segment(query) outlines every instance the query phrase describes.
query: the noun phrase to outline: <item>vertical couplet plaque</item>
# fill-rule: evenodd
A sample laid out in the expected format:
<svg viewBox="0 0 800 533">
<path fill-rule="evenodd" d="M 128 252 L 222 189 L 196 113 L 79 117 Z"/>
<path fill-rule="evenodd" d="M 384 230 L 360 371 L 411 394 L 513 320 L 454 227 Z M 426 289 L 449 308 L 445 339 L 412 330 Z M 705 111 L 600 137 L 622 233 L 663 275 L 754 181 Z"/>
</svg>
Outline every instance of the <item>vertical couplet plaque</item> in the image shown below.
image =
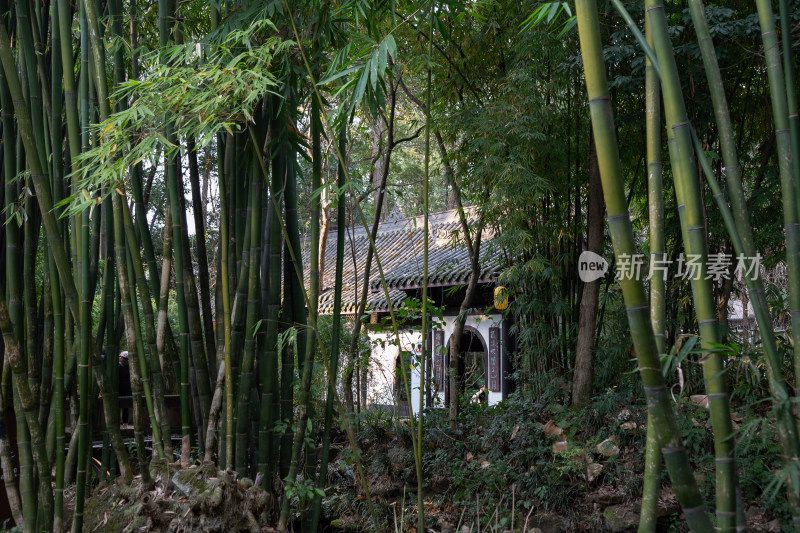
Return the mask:
<svg viewBox="0 0 800 533">
<path fill-rule="evenodd" d="M 489 332 L 488 369 L 488 382 L 489 390 L 493 392 L 500 392 L 500 344 L 499 340 L 500 336 L 500 328 L 496 327 L 490 327 Z"/>
<path fill-rule="evenodd" d="M 443 369 L 444 355 L 444 331 L 440 330 L 433 330 L 433 351 L 434 373 L 434 382 L 439 391 L 443 390 L 444 384 L 444 373 Z"/>
</svg>

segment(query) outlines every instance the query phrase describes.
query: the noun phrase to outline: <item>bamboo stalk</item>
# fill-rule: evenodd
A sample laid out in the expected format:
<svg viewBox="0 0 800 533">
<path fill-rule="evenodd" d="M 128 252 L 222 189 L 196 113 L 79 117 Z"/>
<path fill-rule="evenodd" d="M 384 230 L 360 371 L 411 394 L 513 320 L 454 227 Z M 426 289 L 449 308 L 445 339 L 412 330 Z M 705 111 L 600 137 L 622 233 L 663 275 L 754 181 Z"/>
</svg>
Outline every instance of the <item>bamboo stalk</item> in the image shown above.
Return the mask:
<svg viewBox="0 0 800 533">
<path fill-rule="evenodd" d="M 200 189 L 198 164 L 197 159 L 197 152 L 194 137 L 187 139 L 187 154 L 189 162 L 189 171 L 195 229 L 195 244 L 198 267 L 199 292 L 203 323 L 203 331 L 205 338 L 206 353 L 209 361 L 208 368 L 216 368 L 214 357 L 215 336 L 211 311 L 208 257 L 206 246 L 205 211 Z"/>
<path fill-rule="evenodd" d="M 691 280 L 691 284 L 704 353 L 703 358 L 703 371 L 707 389 L 713 430 L 716 465 L 716 514 L 720 531 L 733 531 L 736 526 L 736 508 L 737 478 L 733 432 L 725 373 L 725 356 L 718 351 L 714 351 L 714 345 L 721 341 L 718 328 L 716 306 L 712 282 L 707 277 L 708 254 L 705 219 L 697 177 L 689 126 L 663 5 L 657 0 L 647 8 L 656 53 L 659 59 L 667 125 L 675 141 L 675 149 L 671 153 L 671 158 L 679 210 L 683 210 L 682 225 L 686 253 L 700 257 L 700 275 Z"/>
<path fill-rule="evenodd" d="M 148 413 L 150 414 L 155 448 L 159 456 L 163 459 L 167 458 L 166 449 L 171 449 L 169 438 L 169 425 L 164 398 L 164 389 L 159 362 L 157 358 L 156 335 L 152 302 L 148 283 L 146 279 L 132 220 L 130 211 L 126 202 L 120 200 L 114 208 L 121 208 L 128 254 L 130 258 L 133 278 L 140 291 L 144 320 L 145 333 L 149 355 L 142 350 L 140 360 L 141 373 L 146 400 L 148 401 Z M 149 380 L 150 372 L 153 379 L 153 390 L 151 395 Z M 138 313 L 135 307 L 133 312 Z M 142 323 L 136 319 L 137 324 Z"/>
<path fill-rule="evenodd" d="M 313 196 L 311 209 L 310 276 L 310 293 L 308 307 L 311 324 L 316 323 L 319 292 L 319 195 L 315 193 L 321 186 L 321 134 L 320 108 L 317 100 L 312 100 L 311 109 L 312 163 L 312 186 Z M 301 379 L 295 428 L 288 474 L 286 480 L 291 484 L 295 482 L 298 472 L 300 457 L 305 439 L 305 432 L 310 413 L 310 395 L 315 353 L 315 330 L 310 327 L 304 353 L 298 350 L 298 354 L 304 354 L 304 360 L 300 366 Z M 289 498 L 284 496 L 282 503 L 278 529 L 282 531 L 287 528 L 289 512 Z M 287 182 L 286 207 L 288 217 L 291 212 L 292 197 L 288 192 L 290 188 Z M 251 139 L 256 142 L 255 136 L 251 127 Z M 295 322 L 298 319 L 295 309 Z M 262 162 L 262 168 L 267 169 Z M 288 162 L 289 167 L 294 163 Z"/>
<path fill-rule="evenodd" d="M 47 172 L 37 155 L 36 139 L 27 104 L 23 95 L 11 48 L 9 35 L 4 21 L 0 21 L 0 57 L 11 97 L 22 143 L 24 147 L 43 221 L 45 227 L 48 244 L 52 251 L 56 263 L 68 306 L 75 322 L 79 322 L 78 298 L 65 250 L 57 226 L 49 184 L 46 178 Z"/>
<path fill-rule="evenodd" d="M 262 486 L 269 491 L 272 487 L 278 450 L 277 436 L 273 429 L 274 423 L 279 417 L 278 357 L 277 348 L 281 299 L 281 252 L 282 248 L 281 229 L 279 222 L 280 213 L 278 200 L 272 196 L 280 187 L 281 175 L 276 170 L 280 169 L 280 149 L 278 155 L 273 160 L 272 184 L 269 194 L 272 201 L 268 210 L 269 241 L 267 275 L 266 324 L 263 352 L 264 365 L 259 368 L 259 378 L 262 390 L 259 441 L 259 470 L 264 476 Z M 274 108 L 275 103 L 271 102 Z"/>
<path fill-rule="evenodd" d="M 300 40 L 294 20 L 290 15 L 290 21 L 294 35 L 297 40 L 306 73 L 311 79 L 315 97 L 321 105 L 323 101 L 315 80 L 306 55 Z M 387 302 L 391 301 L 380 257 L 376 252 L 375 240 L 372 233 L 368 232 L 369 244 L 369 252 L 374 253 L 376 265 L 380 274 L 381 284 Z M 366 494 L 372 520 L 376 527 L 378 523 L 361 463 L 356 458 L 356 466 Z M 400 346 L 399 330 L 397 320 L 392 305 L 387 305 L 396 342 Z M 404 365 L 401 365 L 401 373 L 408 397 L 410 398 L 409 379 Z M 356 448 L 351 429 L 346 418 L 342 417 L 351 447 Z M 367 230 L 367 222 L 360 205 L 356 203 L 356 210 L 363 226 Z M 336 158 L 342 165 L 344 161 L 343 154 L 336 147 Z M 415 432 L 417 420 L 411 412 L 411 425 L 412 433 Z M 345 170 L 345 176 L 349 189 L 353 194 L 353 186 L 348 174 Z M 286 251 L 293 256 L 295 248 L 289 243 Z M 287 228 L 279 218 L 284 235 L 288 237 Z M 328 360 L 321 344 L 320 347 L 327 366 Z M 422 445 L 416 439 L 412 439 L 412 446 Z M 285 0 L 282 3 L 286 11 L 290 13 Z M 329 368 L 327 368 L 329 381 L 332 379 Z M 298 270 L 299 263 L 295 262 L 295 269 Z M 296 277 L 301 278 L 299 270 Z M 317 326 L 312 323 L 312 328 Z M 305 295 L 301 288 L 301 293 Z"/>
<path fill-rule="evenodd" d="M 228 204 L 226 176 L 224 172 L 220 172 L 218 177 L 219 183 L 220 223 L 220 234 L 221 290 L 223 306 L 223 323 L 225 382 L 225 448 L 226 452 L 225 459 L 225 470 L 232 470 L 234 457 L 234 435 L 233 424 L 234 420 L 233 401 L 233 379 L 231 355 L 231 309 L 229 279 L 228 248 L 229 244 Z M 218 134 L 217 138 L 218 156 L 222 143 L 222 136 Z"/>
<path fill-rule="evenodd" d="M 38 412 L 37 399 L 33 394 L 27 380 L 23 354 L 12 325 L 8 309 L 4 300 L 0 300 L 0 329 L 5 345 L 5 354 L 11 366 L 15 397 L 19 400 L 18 421 L 23 421 L 22 435 L 28 434 L 30 438 L 30 448 L 40 481 L 40 490 L 38 497 L 32 494 L 27 503 L 25 493 L 22 494 L 24 511 L 26 528 L 31 531 L 50 531 L 52 527 L 53 507 L 53 496 L 50 473 L 50 466 L 47 460 L 45 437 L 38 420 Z M 41 513 L 42 521 L 40 525 L 36 526 L 37 512 Z M 31 474 L 31 493 L 33 490 L 33 483 Z M 37 500 L 41 507 L 37 510 Z M 24 450 L 20 446 L 20 454 Z"/>
<path fill-rule="evenodd" d="M 104 370 L 106 379 L 110 385 L 110 396 L 107 400 L 112 408 L 112 412 L 117 415 L 116 420 L 105 420 L 104 437 L 104 447 L 101 466 L 104 472 L 111 472 L 112 451 L 110 445 L 110 436 L 107 429 L 111 425 L 119 426 L 118 383 L 118 360 L 116 356 L 118 352 L 115 340 L 114 330 L 115 326 L 115 295 L 117 285 L 115 281 L 112 200 L 110 196 L 106 196 L 102 204 L 102 224 L 104 234 L 105 267 L 103 281 L 103 294 L 105 298 L 105 353 Z M 109 475 L 110 479 L 114 475 Z"/>
<path fill-rule="evenodd" d="M 143 482 L 149 483 L 150 479 L 148 464 L 149 460 L 145 447 L 143 431 L 144 423 L 142 409 L 142 381 L 137 367 L 140 356 L 136 353 L 140 346 L 140 342 L 137 338 L 137 328 L 133 308 L 132 287 L 128 270 L 124 233 L 124 228 L 120 195 L 116 193 L 111 195 L 114 206 L 114 238 L 115 260 L 117 267 L 117 277 L 119 285 L 121 298 L 121 306 L 124 320 L 133 400 L 134 433 L 138 460 Z M 158 426 L 153 424 L 154 429 Z"/>
<path fill-rule="evenodd" d="M 19 276 L 19 227 L 13 217 L 14 202 L 17 197 L 17 186 L 13 179 L 16 174 L 16 159 L 15 143 L 17 136 L 15 132 L 13 117 L 14 113 L 13 105 L 3 69 L 0 69 L 0 102 L 2 106 L 3 146 L 4 198 L 4 208 L 12 219 L 4 223 L 6 242 L 5 294 L 3 298 L 7 299 L 12 323 L 21 324 L 21 302 L 19 292 L 20 283 Z M 13 476 L 4 476 L 6 490 L 16 524 L 24 529 L 25 523 L 24 518 L 26 501 L 19 492 L 24 489 L 23 482 L 27 483 L 20 470 L 20 486 L 18 490 Z M 3 376 L 3 385 L 11 382 L 11 372 L 7 357 L 4 357 Z M 13 390 L 3 391 L 3 406 L 14 407 Z M 13 471 L 13 468 L 6 468 L 11 463 L 9 454 L 8 461 L 3 464 L 3 471 Z"/>
<path fill-rule="evenodd" d="M 105 52 L 98 22 L 97 7 L 92 1 L 85 1 L 81 4 L 85 9 L 85 17 L 82 17 L 82 40 L 82 76 L 85 71 L 88 82 L 82 82 L 81 98 L 84 102 L 83 87 L 93 80 L 96 93 L 100 120 L 106 120 L 111 112 L 109 103 L 107 82 L 104 75 L 105 69 Z M 110 433 L 112 444 L 124 479 L 129 482 L 132 476 L 128 459 L 127 450 L 122 441 L 119 426 L 109 424 L 108 429 Z M 99 363 L 93 369 L 93 375 L 99 386 L 104 399 L 103 403 L 106 420 L 115 420 L 117 415 L 112 411 L 113 407 L 105 399 L 109 389 L 105 381 L 105 375 L 100 367 Z M 88 147 L 88 117 L 82 117 L 83 123 L 87 125 L 82 134 L 83 138 L 83 145 Z M 117 257 L 117 271 L 124 270 L 127 263 L 121 263 Z M 90 288 L 89 293 L 92 300 L 94 283 L 88 280 Z M 88 104 L 81 107 L 82 114 L 88 112 Z M 125 246 L 124 240 L 114 246 Z M 137 411 L 135 407 L 134 412 L 135 418 Z M 89 76 L 90 71 L 95 77 Z M 89 49 L 84 51 L 83 46 Z"/>
<path fill-rule="evenodd" d="M 191 362 L 194 372 L 199 407 L 198 412 L 201 427 L 206 427 L 211 400 L 211 390 L 209 369 L 205 343 L 203 341 L 203 328 L 191 252 L 191 246 L 188 236 L 188 226 L 183 188 L 183 178 L 179 165 L 178 170 L 178 179 L 181 193 L 179 197 L 180 209 L 180 223 L 184 264 L 184 292 L 189 332 Z M 201 430 L 198 436 L 198 445 L 201 452 L 204 448 L 203 435 Z"/>
<path fill-rule="evenodd" d="M 17 450 L 19 458 L 20 494 L 22 501 L 22 511 L 23 517 L 22 526 L 25 533 L 36 531 L 36 516 L 37 512 L 35 487 L 34 482 L 34 466 L 32 457 L 30 437 L 25 417 L 22 415 L 23 409 L 20 403 L 18 391 L 14 388 L 12 392 L 14 400 L 14 411 L 18 414 L 16 418 L 17 432 Z"/>
<path fill-rule="evenodd" d="M 258 296 L 259 292 L 258 281 L 260 256 L 261 205 L 261 181 L 252 177 L 250 181 L 250 243 L 247 297 L 247 309 L 245 329 L 244 352 L 241 363 L 238 386 L 238 397 L 236 439 L 236 456 L 235 460 L 236 470 L 242 475 L 247 475 L 249 446 L 248 431 L 248 422 L 249 402 L 256 347 L 254 332 L 258 318 L 259 305 Z"/>
<path fill-rule="evenodd" d="M 341 325 L 341 308 L 345 235 L 345 170 L 340 162 L 337 172 L 337 186 L 338 190 L 337 211 L 337 245 L 334 290 L 334 302 L 331 341 L 331 353 L 329 373 L 330 377 L 327 393 L 321 454 L 317 484 L 317 488 L 323 490 L 327 487 L 327 475 L 330 446 L 330 436 L 333 419 L 333 413 L 335 390 L 338 368 Z M 316 531 L 318 527 L 321 513 L 322 498 L 318 493 L 314 500 L 314 505 L 310 531 Z M 341 154 L 346 154 L 346 127 L 342 127 L 339 134 L 338 147 Z"/>
<path fill-rule="evenodd" d="M 91 342 L 91 310 L 92 296 L 89 292 L 89 210 L 84 210 L 80 215 L 80 233 L 76 234 L 79 260 L 78 271 L 80 278 L 80 289 L 81 295 L 79 320 L 75 320 L 78 326 L 80 351 L 78 365 L 79 410 L 78 429 L 78 444 L 75 511 L 73 517 L 73 530 L 77 533 L 82 532 L 85 495 L 87 484 L 87 467 L 91 450 L 91 438 L 88 425 L 90 393 L 89 370 L 89 353 Z M 91 1 L 83 0 L 80 5 L 81 57 L 81 80 L 80 89 L 81 109 L 80 113 L 82 147 L 87 148 L 89 136 L 89 86 L 88 60 L 89 34 L 86 10 Z"/>
<path fill-rule="evenodd" d="M 180 389 L 182 436 L 181 464 L 185 467 L 189 465 L 189 460 L 191 444 L 191 422 L 189 412 L 189 330 L 185 295 L 183 243 L 182 239 L 179 192 L 183 188 L 179 186 L 178 177 L 177 162 L 179 158 L 180 149 L 176 149 L 165 155 L 167 161 L 166 168 L 167 193 L 172 214 L 173 252 L 174 260 L 176 293 L 178 308 L 180 364 Z M 159 14 L 159 34 L 161 47 L 165 47 L 169 40 L 169 21 L 172 17 L 172 11 L 167 0 L 159 0 L 158 4 Z M 177 137 L 168 125 L 165 129 L 165 136 L 171 144 L 177 146 Z"/>
<path fill-rule="evenodd" d="M 661 136 L 660 95 L 659 80 L 651 61 L 646 58 L 646 110 L 649 229 L 650 253 L 651 266 L 655 261 L 662 261 L 666 260 L 664 229 L 664 209 L 661 154 L 662 146 Z M 652 420 L 648 413 L 644 478 L 639 533 L 655 532 L 657 522 L 658 500 L 660 483 L 661 453 Z M 665 354 L 665 272 L 651 268 L 650 291 L 650 315 L 658 354 Z M 647 42 L 652 43 L 651 29 L 647 9 L 653 0 L 646 0 L 645 5 Z"/>
<path fill-rule="evenodd" d="M 800 158 L 800 153 L 793 153 L 789 115 L 789 107 L 783 68 L 781 64 L 780 49 L 776 33 L 774 16 L 771 3 L 764 0 L 757 0 L 756 3 L 762 35 L 769 85 L 772 114 L 776 140 L 779 173 L 781 181 L 784 227 L 786 238 L 786 258 L 789 276 L 789 300 L 792 319 L 792 324 L 800 324 L 800 218 L 798 214 L 798 195 L 800 191 L 798 176 L 794 176 L 794 159 Z M 800 394 L 800 355 L 800 327 L 792 327 L 795 385 L 795 395 Z"/>
<path fill-rule="evenodd" d="M 677 497 L 690 528 L 694 531 L 711 532 L 712 527 L 695 480 L 675 419 L 665 385 L 650 319 L 646 293 L 640 280 L 628 278 L 620 280 L 641 377 L 643 381 L 652 425 L 656 430 Z M 608 215 L 609 227 L 616 256 L 636 254 L 636 249 L 624 191 L 615 128 L 606 79 L 596 2 L 589 0 L 577 0 L 576 5 L 579 34 L 596 148 Z"/>
<path fill-rule="evenodd" d="M 23 505 L 14 475 L 7 475 L 2 477 L 12 518 L 17 527 L 25 531 L 25 521 L 23 515 Z M 14 464 L 12 460 L 10 447 L 11 443 L 7 433 L 0 437 L 0 467 L 5 472 L 14 472 Z M 6 419 L 6 399 L 10 397 L 13 392 L 9 387 L 3 384 L 3 392 L 0 396 L 0 416 L 4 422 Z"/>
<path fill-rule="evenodd" d="M 320 291 L 320 268 L 321 262 L 320 251 L 321 229 L 320 221 L 322 190 L 322 167 L 323 163 L 322 146 L 323 130 L 320 116 L 321 110 L 318 102 L 312 98 L 311 109 L 312 171 L 312 179 L 311 188 L 312 192 L 311 207 L 309 263 L 309 300 L 308 305 L 309 323 L 317 323 L 319 315 L 318 311 Z M 305 364 L 313 366 L 317 353 L 317 331 L 313 328 L 308 328 L 305 358 Z M 305 469 L 305 478 L 314 479 L 317 467 L 316 460 L 316 447 L 306 446 Z M 309 394 L 307 398 L 306 416 L 313 420 L 313 409 L 314 405 Z M 304 524 L 309 525 L 311 517 L 311 513 L 306 513 Z"/>
<path fill-rule="evenodd" d="M 755 257 L 756 253 L 752 238 L 752 231 L 747 216 L 747 207 L 744 197 L 730 119 L 720 74 L 701 4 L 693 3 L 691 7 L 710 85 L 715 112 L 720 126 L 722 151 L 734 214 L 725 202 L 724 197 L 697 138 L 692 129 L 696 153 L 721 212 L 735 251 L 740 256 Z M 744 277 L 760 330 L 770 376 L 770 389 L 779 414 L 777 426 L 780 446 L 788 463 L 795 462 L 800 454 L 800 445 L 792 414 L 782 404 L 788 396 L 785 380 L 781 372 L 781 359 L 778 353 L 770 314 L 761 278 Z M 627 21 L 649 58 L 655 58 L 654 54 L 638 31 L 620 3 L 615 3 Z M 789 491 L 789 498 L 794 514 L 798 513 L 798 497 L 794 491 Z M 744 518 L 737 508 L 737 529 L 745 528 Z M 659 73 L 658 64 L 654 63 L 654 70 Z"/>
<path fill-rule="evenodd" d="M 156 343 L 158 355 L 162 371 L 168 368 L 172 368 L 172 364 L 168 360 L 168 355 L 166 351 L 166 336 L 168 325 L 168 305 L 171 265 L 171 254 L 163 253 L 160 281 L 158 307 L 157 328 Z M 171 226 L 172 212 L 168 203 L 165 208 L 163 240 L 162 246 L 163 250 L 172 250 L 172 230 Z"/>
<path fill-rule="evenodd" d="M 135 228 L 130 210 L 126 201 L 121 201 L 117 203 L 122 209 L 122 218 L 124 225 L 125 244 L 132 264 L 131 286 L 138 285 L 140 291 L 148 351 L 141 350 L 140 364 L 142 371 L 143 386 L 148 404 L 148 415 L 155 416 L 156 424 L 151 420 L 155 449 L 162 459 L 171 454 L 170 430 L 164 399 L 165 389 L 157 349 L 155 320 L 150 288 L 159 286 L 157 278 L 152 284 L 146 279 L 142 259 L 139 251 L 140 247 L 135 232 Z M 112 17 L 112 32 L 118 38 L 123 38 L 121 23 L 122 19 L 120 0 L 110 0 L 109 7 Z M 114 55 L 115 74 L 114 79 L 115 86 L 125 81 L 124 59 L 121 48 L 117 48 Z M 140 224 L 140 235 L 143 242 L 149 243 L 152 251 L 149 229 L 145 222 L 144 227 Z M 139 180 L 133 175 L 131 182 L 141 184 L 141 166 L 136 164 L 132 172 L 139 171 Z M 119 110 L 127 109 L 127 102 L 122 98 L 116 105 Z M 147 367 L 151 368 L 153 389 L 150 394 L 150 374 Z M 133 311 L 138 314 L 138 309 L 134 305 Z M 135 303 L 135 292 L 131 296 Z"/>
<path fill-rule="evenodd" d="M 797 202 L 800 202 L 800 115 L 798 115 L 798 102 L 795 81 L 794 55 L 792 51 L 791 24 L 788 0 L 779 0 L 779 8 L 781 28 L 781 35 L 782 53 L 789 127 L 791 144 L 793 156 L 792 163 L 792 171 L 798 196 Z"/>
<path fill-rule="evenodd" d="M 762 338 L 769 373 L 770 390 L 778 411 L 777 424 L 777 431 L 786 469 L 797 469 L 800 455 L 800 439 L 793 415 L 785 400 L 789 398 L 789 389 L 781 371 L 781 359 L 777 348 L 772 319 L 766 299 L 762 279 L 744 275 L 748 293 L 753 296 L 751 301 Z M 699 141 L 695 135 L 695 149 L 700 159 L 702 168 L 711 188 L 737 255 L 753 257 L 747 252 L 748 246 L 742 237 L 747 231 L 740 233 L 739 226 L 749 226 L 745 211 L 733 214 L 725 201 L 723 193 L 705 156 Z M 800 497 L 795 489 L 795 480 L 787 494 L 793 516 L 793 522 L 797 524 L 800 511 Z M 737 517 L 739 530 L 746 530 L 745 517 Z"/>
<path fill-rule="evenodd" d="M 428 290 L 429 258 L 429 195 L 430 161 L 431 101 L 432 81 L 432 72 L 429 64 L 427 70 L 427 83 L 425 117 L 425 143 L 423 197 L 424 220 L 423 227 L 423 277 L 422 300 L 421 337 L 421 354 L 419 370 L 419 415 L 417 423 L 417 444 L 415 452 L 415 457 L 417 480 L 417 531 L 425 531 L 422 447 L 424 427 L 424 419 L 422 415 L 424 408 L 426 369 L 427 354 L 426 350 L 428 338 Z M 431 10 L 429 17 L 428 57 L 432 57 L 433 30 L 434 18 L 434 3 L 431 3 Z"/>
</svg>

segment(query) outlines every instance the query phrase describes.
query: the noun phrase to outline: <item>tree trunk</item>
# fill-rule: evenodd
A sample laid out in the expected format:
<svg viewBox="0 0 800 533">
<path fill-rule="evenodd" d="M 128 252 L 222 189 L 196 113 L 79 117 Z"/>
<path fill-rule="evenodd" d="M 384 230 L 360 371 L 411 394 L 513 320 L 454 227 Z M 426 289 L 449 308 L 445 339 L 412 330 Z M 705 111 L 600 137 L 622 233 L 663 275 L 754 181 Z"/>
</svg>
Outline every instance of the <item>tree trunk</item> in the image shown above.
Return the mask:
<svg viewBox="0 0 800 533">
<path fill-rule="evenodd" d="M 370 178 L 373 189 L 373 204 L 375 213 L 382 213 L 382 219 L 386 219 L 382 209 L 386 206 L 384 190 L 386 186 L 386 182 L 383 178 L 384 174 L 384 169 L 389 167 L 389 158 L 384 156 L 384 151 L 382 143 L 384 133 L 389 129 L 393 129 L 391 123 L 387 129 L 386 123 L 382 116 L 379 116 L 375 122 L 371 125 L 369 132 L 372 145 L 370 154 L 373 165 L 373 170 Z M 386 145 L 386 152 L 391 151 L 391 138 Z M 389 122 L 393 122 L 391 118 Z"/>
<path fill-rule="evenodd" d="M 575 368 L 573 378 L 572 403 L 574 407 L 584 407 L 591 398 L 593 390 L 593 376 L 592 353 L 594 346 L 600 289 L 602 278 L 584 284 L 580 307 L 576 353 Z M 602 194 L 602 187 L 594 142 L 590 143 L 589 185 L 587 203 L 587 250 L 593 252 L 597 251 L 603 240 L 604 228 L 603 216 L 604 212 L 604 204 Z"/>
<path fill-rule="evenodd" d="M 394 123 L 397 86 L 390 83 L 389 122 L 387 136 L 387 145 L 385 154 L 382 159 L 379 152 L 372 158 L 375 163 L 375 171 L 373 175 L 373 185 L 376 177 L 380 178 L 375 194 L 375 208 L 372 226 L 370 232 L 372 241 L 374 242 L 380 224 L 385 192 L 392 152 L 395 146 L 394 135 Z M 358 346 L 362 323 L 361 319 L 364 314 L 366 307 L 374 249 L 369 245 L 364 267 L 364 277 L 351 340 L 350 346 L 348 351 L 350 358 L 343 377 L 343 384 L 345 403 L 348 411 L 352 413 L 354 409 L 353 394 L 352 390 L 354 368 L 357 368 L 358 352 Z M 340 231 L 344 231 L 344 224 L 340 221 Z M 375 144 L 373 144 L 373 155 L 375 152 Z"/>
<path fill-rule="evenodd" d="M 460 347 L 460 340 L 465 325 L 467 312 L 471 305 L 477 287 L 477 283 L 480 276 L 480 251 L 484 218 L 482 213 L 478 222 L 474 242 L 470 239 L 466 220 L 461 207 L 461 223 L 465 233 L 471 260 L 471 274 L 463 301 L 462 301 L 449 346 L 449 367 L 448 371 L 449 379 L 448 393 L 449 407 L 449 420 L 451 428 L 456 429 L 459 409 L 459 385 L 458 362 Z M 456 194 L 457 201 L 460 205 L 460 194 Z"/>
</svg>

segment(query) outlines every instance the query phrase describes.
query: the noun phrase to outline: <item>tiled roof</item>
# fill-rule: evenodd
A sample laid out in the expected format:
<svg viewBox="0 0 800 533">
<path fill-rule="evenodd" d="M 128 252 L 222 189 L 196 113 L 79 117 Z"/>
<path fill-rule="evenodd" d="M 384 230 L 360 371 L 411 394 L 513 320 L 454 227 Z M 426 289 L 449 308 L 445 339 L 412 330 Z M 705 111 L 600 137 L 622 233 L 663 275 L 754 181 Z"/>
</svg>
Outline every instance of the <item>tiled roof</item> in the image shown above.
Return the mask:
<svg viewBox="0 0 800 533">
<path fill-rule="evenodd" d="M 395 212 L 379 226 L 375 244 L 389 291 L 392 306 L 400 305 L 407 296 L 403 290 L 420 288 L 423 283 L 423 216 L 403 218 Z M 457 211 L 453 210 L 429 215 L 429 286 L 450 286 L 467 284 L 470 276 L 470 259 L 462 233 Z M 367 231 L 363 227 L 345 230 L 345 250 L 343 278 L 342 313 L 354 315 L 358 302 L 358 294 L 361 290 L 367 253 L 370 245 Z M 321 314 L 332 314 L 335 273 L 337 231 L 331 231 L 326 242 L 325 271 L 322 276 L 319 310 Z M 480 283 L 488 283 L 501 266 L 501 255 L 488 245 L 493 235 L 488 230 L 484 230 L 480 256 L 482 269 Z M 376 261 L 373 257 L 370 279 L 371 293 L 368 298 L 368 310 L 384 310 L 388 308 Z M 308 241 L 305 240 L 303 254 L 303 264 L 306 269 L 304 278 L 308 280 Z M 474 211 L 467 208 L 466 213 L 469 222 L 476 222 Z"/>
</svg>

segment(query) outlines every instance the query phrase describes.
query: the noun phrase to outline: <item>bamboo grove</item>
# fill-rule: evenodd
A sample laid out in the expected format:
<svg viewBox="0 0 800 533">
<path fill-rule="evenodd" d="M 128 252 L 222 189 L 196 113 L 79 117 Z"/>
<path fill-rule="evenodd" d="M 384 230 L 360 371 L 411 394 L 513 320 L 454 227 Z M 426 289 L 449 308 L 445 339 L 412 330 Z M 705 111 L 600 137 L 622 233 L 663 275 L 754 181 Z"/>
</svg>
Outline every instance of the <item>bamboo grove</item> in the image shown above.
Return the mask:
<svg viewBox="0 0 800 533">
<path fill-rule="evenodd" d="M 372 84 L 364 97 L 369 65 L 354 93 L 337 99 L 335 110 L 313 86 L 324 72 L 300 60 L 308 54 L 313 61 L 341 39 L 348 21 L 333 21 L 326 9 L 277 3 L 201 5 L 200 28 L 188 28 L 177 15 L 175 2 L 59 2 L 2 3 L 0 37 L 3 144 L 4 259 L 0 321 L 5 349 L 2 410 L 15 412 L 20 481 L 5 477 L 15 522 L 27 531 L 83 530 L 83 505 L 94 484 L 107 476 L 150 483 L 151 472 L 178 457 L 183 468 L 204 460 L 253 479 L 278 496 L 286 494 L 274 517 L 286 529 L 293 483 L 302 462 L 314 361 L 322 359 L 329 376 L 337 376 L 338 338 L 328 350 L 316 337 L 316 300 L 319 295 L 319 195 L 312 201 L 317 223 L 311 231 L 310 289 L 304 284 L 297 202 L 297 158 L 309 143 L 315 191 L 321 187 L 323 133 L 334 134 L 332 164 L 338 167 L 338 195 L 347 195 L 346 124 L 362 101 L 382 99 L 383 74 L 395 53 L 393 40 L 381 41 L 372 69 Z M 202 166 L 215 164 L 219 197 L 216 293 L 212 299 L 205 238 L 188 238 L 187 192 L 194 202 L 194 235 L 204 236 L 206 220 L 200 205 Z M 134 448 L 127 448 L 120 430 L 117 354 L 123 346 L 128 353 L 133 401 Z M 337 397 L 335 378 L 330 378 L 319 480 L 307 525 L 316 529 Z M 152 234 L 147 212 L 153 209 L 154 173 L 164 176 L 164 235 Z M 91 405 L 102 404 L 105 442 L 101 461 L 92 457 Z M 175 443 L 164 398 L 179 397 L 181 438 Z M 72 524 L 65 524 L 64 490 L 74 483 L 75 503 Z M 10 441 L 0 441 L 4 471 L 12 471 Z M 311 141 L 298 134 L 298 121 L 311 120 Z M 317 476 L 310 458 L 304 462 L 312 489 Z M 337 291 L 341 295 L 342 243 L 340 238 Z M 344 199 L 339 202 L 339 218 L 344 219 Z M 157 27 L 139 25 L 157 19 Z"/>
<path fill-rule="evenodd" d="M 647 60 L 647 134 L 651 260 L 663 254 L 663 195 L 661 177 L 661 102 L 666 120 L 667 141 L 685 250 L 702 256 L 702 268 L 708 268 L 708 248 L 704 213 L 700 204 L 699 179 L 707 179 L 737 255 L 753 257 L 756 253 L 738 164 L 732 126 L 714 46 L 709 31 L 703 4 L 698 0 L 688 2 L 710 88 L 719 135 L 730 206 L 712 170 L 707 155 L 688 119 L 663 3 L 650 0 L 645 1 L 645 37 L 620 1 L 613 3 L 636 37 Z M 691 531 L 741 531 L 747 527 L 738 489 L 735 444 L 728 403 L 730 395 L 722 379 L 725 364 L 710 284 L 702 279 L 693 282 L 694 307 L 700 328 L 702 360 L 715 439 L 716 495 L 715 528 L 706 510 L 680 435 L 677 430 L 658 355 L 666 353 L 663 338 L 663 279 L 651 282 L 649 303 L 642 282 L 632 279 L 622 281 L 625 303 L 649 410 L 645 487 L 639 531 L 654 531 L 655 523 L 654 495 L 658 489 L 646 480 L 659 472 L 662 456 Z M 578 1 L 577 20 L 585 66 L 586 82 L 611 235 L 616 255 L 634 252 L 633 235 L 622 188 L 620 161 L 604 65 L 597 7 L 593 1 Z M 793 165 L 800 160 L 797 132 L 789 128 L 789 120 L 795 120 L 787 102 L 796 103 L 787 2 L 781 1 L 783 49 L 779 47 L 774 15 L 770 2 L 757 2 L 770 89 L 778 148 L 788 269 L 793 273 L 796 260 L 797 189 L 800 177 Z M 776 423 L 784 461 L 783 476 L 796 530 L 798 522 L 797 452 L 799 443 L 796 418 L 791 411 L 792 392 L 786 382 L 761 279 L 746 279 L 766 353 L 773 406 L 771 413 Z M 793 303 L 798 277 L 790 272 L 790 298 Z"/>
</svg>

